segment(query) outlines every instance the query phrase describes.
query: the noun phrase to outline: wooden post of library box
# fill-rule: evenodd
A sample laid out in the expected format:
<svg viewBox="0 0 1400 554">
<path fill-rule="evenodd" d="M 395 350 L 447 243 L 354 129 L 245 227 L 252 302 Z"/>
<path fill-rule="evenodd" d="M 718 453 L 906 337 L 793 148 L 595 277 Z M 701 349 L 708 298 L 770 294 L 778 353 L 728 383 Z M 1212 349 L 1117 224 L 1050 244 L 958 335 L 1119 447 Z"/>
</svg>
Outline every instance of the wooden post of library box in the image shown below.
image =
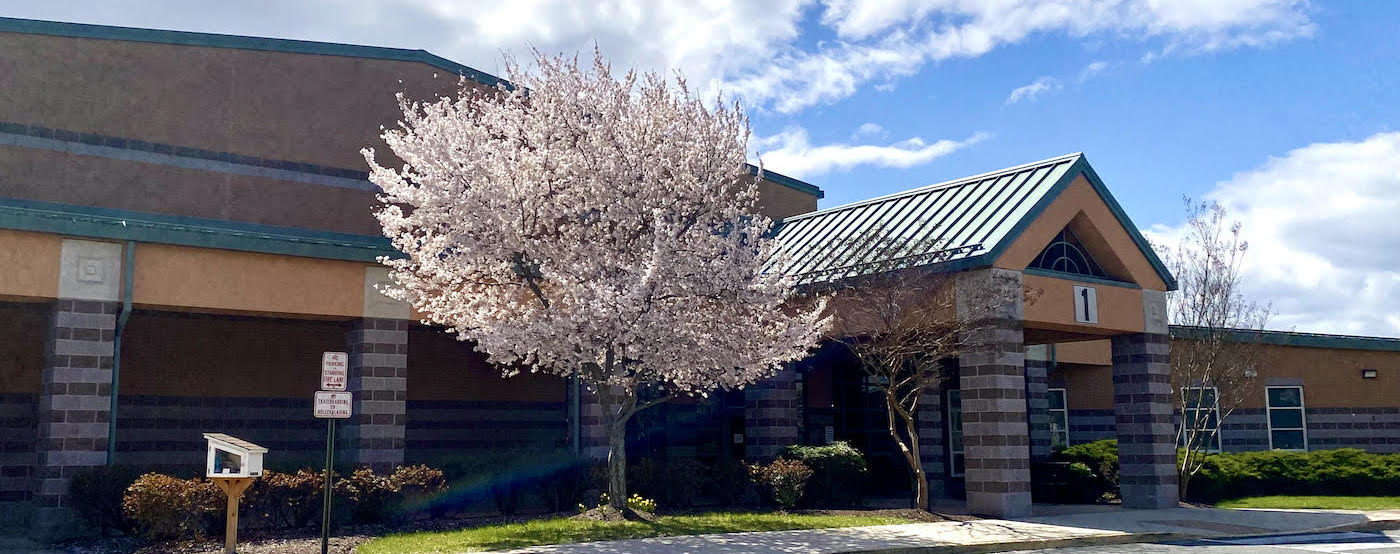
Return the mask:
<svg viewBox="0 0 1400 554">
<path fill-rule="evenodd" d="M 246 441 L 225 434 L 215 433 L 204 433 L 204 437 L 208 442 L 206 475 L 227 495 L 225 554 L 235 554 L 237 539 L 239 501 L 244 491 L 262 474 L 263 456 L 267 449 Z"/>
</svg>

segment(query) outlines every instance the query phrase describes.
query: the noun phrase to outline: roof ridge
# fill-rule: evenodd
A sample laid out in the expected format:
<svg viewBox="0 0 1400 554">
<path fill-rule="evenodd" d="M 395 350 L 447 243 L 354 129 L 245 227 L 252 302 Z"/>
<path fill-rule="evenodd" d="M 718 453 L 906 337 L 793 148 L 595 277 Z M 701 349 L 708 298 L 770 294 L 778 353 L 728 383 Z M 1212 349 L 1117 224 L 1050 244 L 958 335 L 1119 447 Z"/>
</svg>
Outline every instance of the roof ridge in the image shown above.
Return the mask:
<svg viewBox="0 0 1400 554">
<path fill-rule="evenodd" d="M 934 190 L 960 185 L 970 181 L 981 180 L 994 175 L 1017 172 L 1036 166 L 1067 161 L 1084 156 L 1082 151 L 1062 155 L 985 172 L 956 178 L 859 201 L 796 215 L 780 221 L 785 223 L 840 211 Z"/>
<path fill-rule="evenodd" d="M 6 17 L 0 17 L 0 33 L 32 34 L 108 40 L 157 43 L 218 48 L 238 49 L 416 62 L 422 63 L 464 76 L 483 84 L 513 86 L 510 81 L 420 49 L 364 45 L 323 41 L 163 29 Z"/>
</svg>

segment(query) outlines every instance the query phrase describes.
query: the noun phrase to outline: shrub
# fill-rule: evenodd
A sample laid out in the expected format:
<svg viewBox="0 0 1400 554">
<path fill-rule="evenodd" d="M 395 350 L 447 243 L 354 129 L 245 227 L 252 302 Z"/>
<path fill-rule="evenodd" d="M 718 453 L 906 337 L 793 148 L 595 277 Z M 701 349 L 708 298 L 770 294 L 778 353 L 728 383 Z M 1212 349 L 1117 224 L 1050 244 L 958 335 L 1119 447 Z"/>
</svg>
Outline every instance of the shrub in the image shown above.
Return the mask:
<svg viewBox="0 0 1400 554">
<path fill-rule="evenodd" d="M 1074 480 L 1074 486 L 1088 487 L 1092 490 L 1082 492 L 1087 496 L 1091 494 L 1094 500 L 1116 498 L 1119 494 L 1119 472 L 1117 440 L 1107 439 L 1070 446 L 1055 453 L 1053 457 L 1054 461 L 1072 464 L 1082 464 L 1091 472 L 1092 477 L 1079 474 L 1065 478 Z"/>
<path fill-rule="evenodd" d="M 307 468 L 303 468 L 289 473 L 266 471 L 244 495 L 243 504 L 263 526 L 274 528 L 299 528 L 307 526 L 319 516 L 322 503 L 323 472 Z"/>
<path fill-rule="evenodd" d="M 539 479 L 536 494 L 551 512 L 561 512 L 569 509 L 582 501 L 587 490 L 597 487 L 599 482 L 594 478 L 597 461 L 579 455 L 567 450 L 549 452 L 539 458 L 545 461 L 545 470 Z"/>
<path fill-rule="evenodd" d="M 362 467 L 351 472 L 349 476 L 334 481 L 333 492 L 339 501 L 338 506 L 344 509 L 354 523 L 377 523 L 385 521 L 398 496 L 398 490 L 388 476 L 376 473 L 368 467 Z"/>
<path fill-rule="evenodd" d="M 754 481 L 767 489 L 772 499 L 784 509 L 793 508 L 803 495 L 806 483 L 813 473 L 812 469 L 800 461 L 779 458 L 770 464 L 749 466 L 751 476 Z"/>
<path fill-rule="evenodd" d="M 123 496 L 123 512 L 131 521 L 136 531 L 149 540 L 192 539 L 204 536 L 215 522 L 222 521 L 221 517 L 226 501 L 223 493 L 211 482 L 206 479 L 182 479 L 157 473 L 148 473 L 141 476 L 132 483 Z"/>
<path fill-rule="evenodd" d="M 73 508 L 88 525 L 101 531 L 113 529 L 126 533 L 135 531 L 123 512 L 123 497 L 127 488 L 145 472 L 141 468 L 125 465 L 87 467 L 75 473 L 69 485 L 69 490 Z"/>
<path fill-rule="evenodd" d="M 740 461 L 730 460 L 716 463 L 709 474 L 708 485 L 712 496 L 722 505 L 734 505 L 743 502 L 753 486 L 748 467 Z"/>
<path fill-rule="evenodd" d="M 409 516 L 427 510 L 433 518 L 441 516 L 442 504 L 438 500 L 440 495 L 447 490 L 447 482 L 443 471 L 423 465 L 400 466 L 388 479 L 400 496 L 396 510 L 400 515 Z"/>
<path fill-rule="evenodd" d="M 633 492 L 659 500 L 665 506 L 682 508 L 693 506 L 705 484 L 709 470 L 706 465 L 691 458 L 678 458 L 660 462 L 646 457 L 628 469 L 628 483 Z"/>
<path fill-rule="evenodd" d="M 819 505 L 823 504 L 854 505 L 861 499 L 868 470 L 866 461 L 860 451 L 842 440 L 825 446 L 807 446 L 795 445 L 787 447 L 780 457 L 800 461 L 812 469 L 813 475 L 808 485 L 804 503 Z"/>
<path fill-rule="evenodd" d="M 1400 495 L 1400 454 L 1371 454 L 1358 449 L 1336 449 L 1323 451 L 1303 452 L 1268 451 L 1215 454 L 1206 457 L 1201 471 L 1191 479 L 1188 494 L 1195 500 L 1211 502 L 1223 499 L 1264 494 L 1309 495 Z"/>
<path fill-rule="evenodd" d="M 1032 463 L 1032 491 L 1035 502 L 1071 504 L 1092 503 L 1102 499 L 1101 479 L 1087 464 L 1080 462 L 1051 461 Z"/>
</svg>

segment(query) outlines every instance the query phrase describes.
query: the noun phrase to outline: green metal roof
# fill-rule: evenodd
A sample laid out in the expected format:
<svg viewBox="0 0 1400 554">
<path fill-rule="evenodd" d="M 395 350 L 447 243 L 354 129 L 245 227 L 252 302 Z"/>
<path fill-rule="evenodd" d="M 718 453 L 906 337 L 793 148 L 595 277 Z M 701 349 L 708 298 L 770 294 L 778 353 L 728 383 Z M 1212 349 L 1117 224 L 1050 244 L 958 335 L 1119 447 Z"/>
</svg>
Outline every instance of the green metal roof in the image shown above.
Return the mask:
<svg viewBox="0 0 1400 554">
<path fill-rule="evenodd" d="M 308 229 L 179 216 L 4 198 L 0 198 L 0 228 L 51 233 L 80 237 L 113 240 L 125 240 L 331 259 L 371 262 L 382 256 L 399 256 L 386 237 L 332 232 Z"/>
<path fill-rule="evenodd" d="M 778 223 L 775 234 L 787 259 L 782 271 L 796 276 L 801 283 L 830 281 L 891 267 L 913 267 L 933 264 L 946 271 L 989 266 L 1078 175 L 1086 177 L 1171 290 L 1175 288 L 1174 279 L 1104 186 L 1081 153 L 1076 153 L 944 182 L 868 200 L 788 218 Z"/>
<path fill-rule="evenodd" d="M 209 33 L 151 29 L 0 17 L 0 33 L 15 33 L 158 43 L 236 49 L 269 51 L 416 62 L 423 63 L 492 86 L 499 84 L 512 85 L 506 80 L 422 50 L 356 45 L 336 43 Z"/>
<path fill-rule="evenodd" d="M 1284 346 L 1400 352 L 1400 338 L 1346 335 L 1269 330 L 1261 331 L 1242 329 L 1222 329 L 1224 338 L 1232 341 Z M 1205 328 L 1191 326 L 1171 325 L 1171 337 L 1188 339 L 1200 337 L 1206 332 Z"/>
</svg>

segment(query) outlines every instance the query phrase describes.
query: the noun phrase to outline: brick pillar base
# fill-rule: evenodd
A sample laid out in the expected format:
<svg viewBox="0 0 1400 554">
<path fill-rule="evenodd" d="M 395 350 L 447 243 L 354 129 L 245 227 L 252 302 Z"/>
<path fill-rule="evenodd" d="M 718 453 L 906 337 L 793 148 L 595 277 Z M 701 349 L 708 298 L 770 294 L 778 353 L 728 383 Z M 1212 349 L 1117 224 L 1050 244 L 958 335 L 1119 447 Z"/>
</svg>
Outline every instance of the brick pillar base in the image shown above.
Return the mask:
<svg viewBox="0 0 1400 554">
<path fill-rule="evenodd" d="M 1119 448 L 1121 497 L 1124 507 L 1144 509 L 1174 508 L 1178 506 L 1178 480 L 1170 378 L 1169 345 L 1167 334 L 1141 334 L 1113 336 L 1111 342 L 1112 351 L 1115 422 Z"/>
<path fill-rule="evenodd" d="M 745 456 L 750 462 L 770 460 L 777 457 L 785 447 L 799 442 L 799 427 L 800 411 L 795 370 L 784 369 L 768 379 L 745 387 Z"/>
<path fill-rule="evenodd" d="M 1032 460 L 1046 460 L 1052 455 L 1052 443 L 1048 407 L 1048 387 L 1047 382 L 1049 365 L 1047 347 L 1043 346 L 1027 347 L 1027 357 L 1025 361 L 1025 373 L 1030 444 L 1030 455 Z"/>
<path fill-rule="evenodd" d="M 75 473 L 87 467 L 105 465 L 108 440 L 115 322 L 121 304 L 112 302 L 59 299 L 55 305 L 46 348 L 45 365 L 42 371 L 42 389 L 37 410 L 38 428 L 32 502 L 34 508 L 31 523 L 33 537 L 45 540 L 58 540 L 84 534 L 70 507 L 68 484 Z"/>
<path fill-rule="evenodd" d="M 945 482 L 946 472 L 944 446 L 945 431 L 943 426 L 942 409 L 942 389 L 938 387 L 930 387 L 920 396 L 917 414 L 917 425 L 920 444 L 920 461 L 928 480 L 930 500 L 946 497 Z"/>
<path fill-rule="evenodd" d="M 973 513 L 1006 518 L 1029 516 L 1031 505 L 1024 346 L 1023 342 L 1021 284 L 1020 273 L 997 269 L 987 269 L 960 274 L 957 281 L 959 318 L 975 319 L 975 326 L 961 337 L 970 349 L 960 357 L 961 406 L 965 460 L 965 476 L 968 510 Z"/>
<path fill-rule="evenodd" d="M 378 471 L 389 470 L 404 463 L 405 447 L 407 361 L 409 321 L 397 319 L 362 318 L 348 333 L 346 339 L 349 356 L 349 375 L 348 390 L 354 393 L 353 415 L 344 428 L 342 445 L 345 449 L 347 460 L 357 465 L 367 465 Z"/>
</svg>

